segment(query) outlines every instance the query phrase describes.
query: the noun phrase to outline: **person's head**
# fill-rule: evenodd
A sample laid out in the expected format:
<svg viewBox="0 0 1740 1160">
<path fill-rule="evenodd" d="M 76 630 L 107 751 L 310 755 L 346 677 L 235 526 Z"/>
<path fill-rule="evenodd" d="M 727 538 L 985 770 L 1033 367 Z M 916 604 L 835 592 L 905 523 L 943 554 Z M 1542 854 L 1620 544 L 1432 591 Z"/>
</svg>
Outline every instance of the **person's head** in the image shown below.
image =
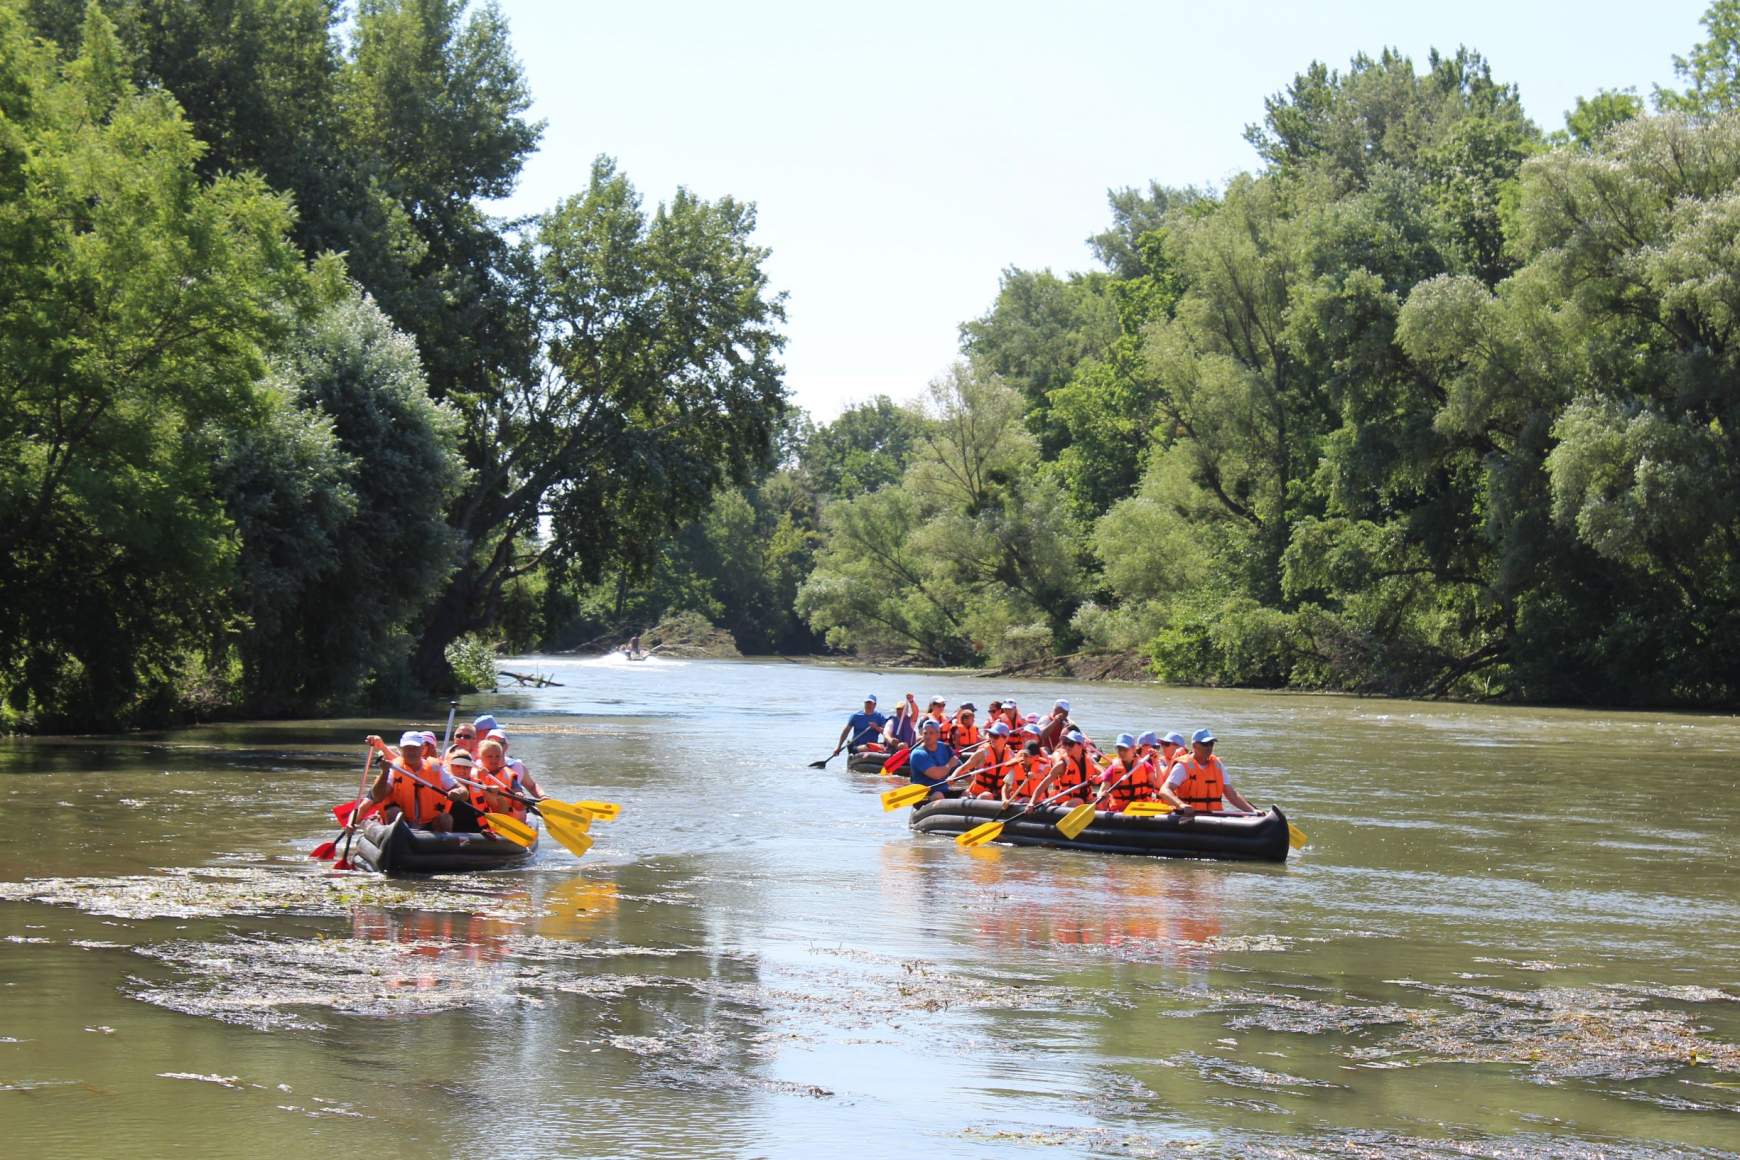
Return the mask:
<svg viewBox="0 0 1740 1160">
<path fill-rule="evenodd" d="M 1136 738 L 1128 733 L 1122 733 L 1117 736 L 1114 743 L 1114 747 L 1119 757 L 1127 760 L 1132 756 L 1136 745 Z"/>
<path fill-rule="evenodd" d="M 405 731 L 398 742 L 402 757 L 406 764 L 415 767 L 421 764 L 424 754 L 424 739 L 421 731 Z"/>
<path fill-rule="evenodd" d="M 474 719 L 473 728 L 475 735 L 480 738 L 486 736 L 488 732 L 500 728 L 497 720 L 491 715 L 485 714 Z"/>
<path fill-rule="evenodd" d="M 971 724 L 975 718 L 976 712 L 975 707 L 971 702 L 961 704 L 957 710 L 957 719 L 965 724 Z"/>
<path fill-rule="evenodd" d="M 1068 701 L 1064 699 L 1059 699 L 1054 702 L 1053 715 L 1067 717 L 1070 712 L 1070 705 Z"/>
<path fill-rule="evenodd" d="M 484 739 L 497 742 L 501 747 L 505 755 L 509 747 L 509 741 L 505 731 L 499 729 L 491 729 Z"/>
<path fill-rule="evenodd" d="M 474 725 L 462 722 L 455 729 L 454 739 L 455 745 L 469 751 L 475 749 L 478 733 Z"/>
<path fill-rule="evenodd" d="M 923 742 L 927 747 L 937 742 L 940 736 L 940 725 L 933 719 L 927 719 L 920 730 Z"/>
<path fill-rule="evenodd" d="M 483 768 L 493 771 L 502 768 L 505 762 L 505 751 L 500 742 L 493 740 L 486 740 L 479 746 L 477 761 Z"/>
<path fill-rule="evenodd" d="M 1039 738 L 1042 732 L 1036 723 L 1029 722 L 1023 725 L 1020 731 L 1023 736 L 1030 738 Z"/>
<path fill-rule="evenodd" d="M 993 700 L 988 703 L 987 713 L 989 717 L 994 719 L 1001 713 L 1003 704 L 1001 700 Z"/>
<path fill-rule="evenodd" d="M 448 751 L 447 764 L 450 770 L 456 777 L 469 778 L 474 770 L 475 760 L 468 750 L 455 746 Z"/>
<path fill-rule="evenodd" d="M 1216 738 L 1209 729 L 1204 728 L 1196 731 L 1192 736 L 1191 741 L 1193 754 L 1200 759 L 1205 759 L 1212 754 Z"/>
<path fill-rule="evenodd" d="M 1187 744 L 1185 739 L 1182 734 L 1176 731 L 1166 733 L 1162 740 L 1163 744 L 1178 749 L 1187 748 Z"/>
<path fill-rule="evenodd" d="M 1007 723 L 997 719 L 990 725 L 986 732 L 989 739 L 1000 745 L 1006 743 L 1011 731 Z"/>
<path fill-rule="evenodd" d="M 1071 730 L 1063 736 L 1062 740 L 1066 751 L 1073 755 L 1079 754 L 1085 745 L 1085 736 L 1078 731 Z"/>
<path fill-rule="evenodd" d="M 1137 746 L 1143 748 L 1153 748 L 1157 747 L 1159 743 L 1159 739 L 1156 733 L 1152 731 L 1146 731 L 1137 736 L 1136 741 Z"/>
<path fill-rule="evenodd" d="M 1040 755 L 1042 751 L 1040 742 L 1037 740 L 1028 740 L 1023 747 L 1023 752 L 1030 757 L 1036 757 Z"/>
<path fill-rule="evenodd" d="M 435 757 L 441 744 L 433 731 L 422 731 L 420 735 L 423 741 L 424 753 L 426 757 Z"/>
<path fill-rule="evenodd" d="M 863 711 L 867 714 L 871 713 L 876 709 L 878 702 L 876 695 L 869 695 L 864 698 Z"/>
<path fill-rule="evenodd" d="M 927 710 L 934 713 L 943 711 L 946 707 L 946 700 L 941 697 L 933 697 L 930 702 Z"/>
</svg>

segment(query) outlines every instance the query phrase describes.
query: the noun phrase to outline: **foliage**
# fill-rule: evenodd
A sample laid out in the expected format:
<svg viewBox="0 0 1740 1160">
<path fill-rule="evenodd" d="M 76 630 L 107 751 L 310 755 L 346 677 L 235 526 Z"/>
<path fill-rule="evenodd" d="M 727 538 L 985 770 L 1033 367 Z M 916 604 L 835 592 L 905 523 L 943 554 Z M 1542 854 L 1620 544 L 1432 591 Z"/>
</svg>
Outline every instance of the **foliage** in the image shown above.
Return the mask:
<svg viewBox="0 0 1740 1160">
<path fill-rule="evenodd" d="M 11 643 L 0 669 L 8 707 L 43 724 L 115 725 L 168 701 L 190 646 L 224 631 L 224 608 L 210 599 L 228 583 L 236 542 L 209 476 L 219 430 L 273 420 L 274 406 L 255 397 L 266 350 L 283 328 L 286 311 L 309 297 L 309 279 L 289 237 L 290 206 L 252 176 L 201 181 L 194 170 L 202 149 L 168 93 L 136 89 L 113 25 L 93 4 L 82 28 L 82 51 L 62 69 L 9 4 L 0 7 L 0 206 L 0 396 L 9 419 L 0 441 L 0 626 Z M 318 457 L 318 433 L 283 433 Z"/>
<path fill-rule="evenodd" d="M 498 683 L 495 644 L 482 634 L 469 633 L 451 642 L 446 651 L 446 659 L 451 666 L 462 691 L 473 692 L 495 689 Z"/>
</svg>

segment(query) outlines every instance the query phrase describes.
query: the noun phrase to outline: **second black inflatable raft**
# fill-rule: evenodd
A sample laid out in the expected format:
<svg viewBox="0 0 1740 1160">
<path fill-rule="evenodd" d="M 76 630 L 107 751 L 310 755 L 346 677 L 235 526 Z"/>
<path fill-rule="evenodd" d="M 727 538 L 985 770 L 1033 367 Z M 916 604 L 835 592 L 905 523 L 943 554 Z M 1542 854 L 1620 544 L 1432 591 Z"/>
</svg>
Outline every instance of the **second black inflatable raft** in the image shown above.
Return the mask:
<svg viewBox="0 0 1740 1160">
<path fill-rule="evenodd" d="M 506 840 L 482 833 L 435 833 L 410 827 L 400 818 L 389 824 L 374 821 L 368 822 L 352 841 L 349 858 L 363 867 L 384 874 L 429 874 L 476 871 L 516 866 L 527 860 L 536 849 L 537 843 L 526 849 Z"/>
<path fill-rule="evenodd" d="M 1284 862 L 1290 850 L 1287 820 L 1278 808 L 1251 815 L 1198 815 L 1187 822 L 1176 815 L 1145 817 L 1097 812 L 1092 823 L 1074 840 L 1064 837 L 1053 825 L 1068 811 L 1061 807 L 1045 807 L 1018 817 L 1019 808 L 984 799 L 945 799 L 914 807 L 909 825 L 920 833 L 955 836 L 985 822 L 1008 819 L 999 841 L 1010 844 L 1052 846 L 1108 853 L 1177 857 Z"/>
</svg>

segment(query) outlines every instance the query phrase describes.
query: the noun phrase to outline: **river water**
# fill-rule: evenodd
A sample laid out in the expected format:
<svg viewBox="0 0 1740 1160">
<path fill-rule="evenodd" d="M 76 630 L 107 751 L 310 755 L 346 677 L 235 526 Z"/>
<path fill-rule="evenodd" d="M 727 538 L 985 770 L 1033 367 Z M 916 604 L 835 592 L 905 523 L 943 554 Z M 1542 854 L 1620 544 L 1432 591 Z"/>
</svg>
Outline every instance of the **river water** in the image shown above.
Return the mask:
<svg viewBox="0 0 1740 1160">
<path fill-rule="evenodd" d="M 0 742 L 0 790 L 20 837 L 0 850 L 0 1125 L 9 1155 L 62 1157 L 466 1153 L 505 1156 L 1120 1155 L 1678 1155 L 1740 1151 L 1740 721 L 1704 716 L 1492 708 L 860 671 L 779 663 L 519 659 L 564 685 L 466 700 L 463 711 L 496 710 L 548 793 L 623 803 L 583 861 L 547 841 L 527 869 L 451 880 L 397 881 L 330 872 L 304 855 L 331 832 L 327 807 L 355 793 L 365 733 L 397 731 L 410 722 L 330 721 L 209 727 L 162 735 Z M 1257 803 L 1280 802 L 1311 839 L 1285 866 L 1179 862 L 997 847 L 967 852 L 879 809 L 880 778 L 806 766 L 829 752 L 845 714 L 872 690 L 887 704 L 908 690 L 979 702 L 1012 692 L 1035 711 L 1066 695 L 1090 733 L 1213 725 L 1234 784 Z"/>
</svg>

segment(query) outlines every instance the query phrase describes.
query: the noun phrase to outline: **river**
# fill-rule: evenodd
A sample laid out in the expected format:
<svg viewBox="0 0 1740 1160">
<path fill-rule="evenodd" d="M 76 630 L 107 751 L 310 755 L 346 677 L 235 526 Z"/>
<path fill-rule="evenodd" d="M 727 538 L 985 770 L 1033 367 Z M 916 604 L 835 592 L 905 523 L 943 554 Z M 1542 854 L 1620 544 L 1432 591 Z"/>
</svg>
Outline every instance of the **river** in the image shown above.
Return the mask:
<svg viewBox="0 0 1740 1160">
<path fill-rule="evenodd" d="M 19 839 L 0 850 L 0 1123 L 10 1155 L 63 1157 L 384 1154 L 547 1156 L 1084 1155 L 1679 1155 L 1740 1150 L 1740 722 L 1725 717 L 1485 707 L 894 673 L 780 663 L 519 658 L 563 686 L 466 699 L 464 712 L 495 710 L 548 793 L 623 803 L 583 861 L 547 841 L 527 869 L 451 880 L 397 881 L 329 872 L 304 855 L 330 833 L 328 807 L 355 793 L 365 732 L 395 733 L 409 722 L 345 721 L 224 725 L 157 735 L 0 741 L 0 788 Z M 1212 725 L 1234 784 L 1257 803 L 1279 802 L 1311 839 L 1285 866 L 1166 861 L 999 847 L 967 852 L 880 810 L 878 777 L 811 768 L 866 691 L 889 703 L 908 690 L 979 702 L 1012 692 L 1032 711 L 1066 695 L 1090 733 Z"/>
</svg>

